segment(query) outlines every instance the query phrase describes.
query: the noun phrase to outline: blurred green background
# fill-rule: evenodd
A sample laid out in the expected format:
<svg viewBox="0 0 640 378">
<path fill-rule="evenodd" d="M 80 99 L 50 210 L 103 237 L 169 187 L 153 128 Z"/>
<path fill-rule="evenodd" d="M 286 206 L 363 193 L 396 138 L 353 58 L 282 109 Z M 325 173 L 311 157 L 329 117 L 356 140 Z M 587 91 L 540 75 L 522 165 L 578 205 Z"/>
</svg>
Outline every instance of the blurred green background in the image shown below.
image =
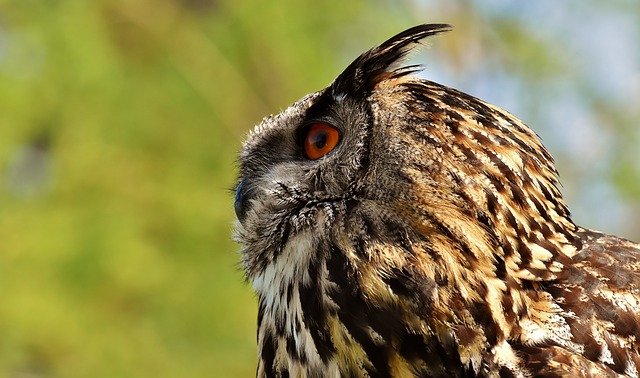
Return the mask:
<svg viewBox="0 0 640 378">
<path fill-rule="evenodd" d="M 255 375 L 255 299 L 240 270 L 236 244 L 231 241 L 235 158 L 244 134 L 267 114 L 276 113 L 306 93 L 325 87 L 359 53 L 405 28 L 424 22 L 449 22 L 456 30 L 431 42 L 432 48 L 415 59 L 428 66 L 423 76 L 451 85 L 504 107 L 534 127 L 557 158 L 569 203 L 580 223 L 640 240 L 640 133 L 638 129 L 640 90 L 640 5 L 635 1 L 536 2 L 424 1 L 329 1 L 107 0 L 0 1 L 0 377 L 245 377 Z"/>
</svg>

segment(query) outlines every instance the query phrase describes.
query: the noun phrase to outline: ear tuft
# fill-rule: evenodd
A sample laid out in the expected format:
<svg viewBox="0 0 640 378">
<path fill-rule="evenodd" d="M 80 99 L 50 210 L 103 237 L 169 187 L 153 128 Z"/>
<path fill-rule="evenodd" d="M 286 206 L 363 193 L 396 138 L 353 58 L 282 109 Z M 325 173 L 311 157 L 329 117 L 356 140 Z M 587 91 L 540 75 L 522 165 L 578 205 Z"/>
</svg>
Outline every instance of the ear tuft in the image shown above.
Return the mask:
<svg viewBox="0 0 640 378">
<path fill-rule="evenodd" d="M 422 24 L 404 31 L 364 53 L 348 66 L 345 70 L 331 85 L 332 91 L 335 96 L 361 93 L 365 95 L 371 92 L 377 83 L 391 76 L 396 77 L 407 75 L 419 70 L 419 66 L 412 66 L 396 69 L 398 63 L 402 62 L 408 53 L 423 39 L 453 29 L 449 24 Z"/>
</svg>

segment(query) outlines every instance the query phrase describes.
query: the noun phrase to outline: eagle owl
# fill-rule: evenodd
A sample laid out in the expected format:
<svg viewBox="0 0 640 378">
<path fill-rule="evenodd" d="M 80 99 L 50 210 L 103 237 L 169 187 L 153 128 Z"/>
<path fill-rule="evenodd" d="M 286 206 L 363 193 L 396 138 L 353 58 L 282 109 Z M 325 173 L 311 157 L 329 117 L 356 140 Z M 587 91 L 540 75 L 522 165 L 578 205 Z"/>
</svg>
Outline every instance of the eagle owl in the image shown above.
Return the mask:
<svg viewBox="0 0 640 378">
<path fill-rule="evenodd" d="M 235 238 L 241 246 L 243 268 L 258 297 L 258 377 L 638 377 L 640 369 L 640 244 L 576 226 L 562 197 L 552 157 L 528 127 L 506 111 L 451 88 L 411 76 L 421 67 L 401 64 L 404 57 L 422 39 L 451 29 L 448 25 L 414 26 L 359 56 L 328 87 L 301 99 L 278 115 L 264 119 L 249 135 L 240 154 L 235 203 L 237 219 Z"/>
</svg>

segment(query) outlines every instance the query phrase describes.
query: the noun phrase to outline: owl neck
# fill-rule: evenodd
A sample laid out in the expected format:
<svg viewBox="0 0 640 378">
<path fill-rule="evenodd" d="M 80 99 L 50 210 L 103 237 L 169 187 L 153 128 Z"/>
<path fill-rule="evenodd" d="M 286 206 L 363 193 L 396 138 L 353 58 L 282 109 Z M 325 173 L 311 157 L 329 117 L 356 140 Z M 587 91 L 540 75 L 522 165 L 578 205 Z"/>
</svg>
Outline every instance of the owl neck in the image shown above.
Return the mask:
<svg viewBox="0 0 640 378">
<path fill-rule="evenodd" d="M 388 246 L 368 243 L 359 238 L 349 240 L 338 234 L 333 241 L 316 241 L 310 233 L 303 232 L 290 239 L 281 253 L 266 269 L 254 278 L 253 285 L 259 297 L 258 338 L 259 359 L 258 376 L 302 376 L 411 376 L 428 364 L 430 371 L 441 375 L 456 371 L 461 374 L 472 368 L 461 363 L 457 350 L 445 350 L 437 337 L 424 327 L 435 299 L 431 296 L 437 285 L 433 280 L 421 280 L 411 274 L 419 274 L 399 266 L 391 271 L 383 269 L 382 261 L 400 250 L 389 250 Z"/>
</svg>

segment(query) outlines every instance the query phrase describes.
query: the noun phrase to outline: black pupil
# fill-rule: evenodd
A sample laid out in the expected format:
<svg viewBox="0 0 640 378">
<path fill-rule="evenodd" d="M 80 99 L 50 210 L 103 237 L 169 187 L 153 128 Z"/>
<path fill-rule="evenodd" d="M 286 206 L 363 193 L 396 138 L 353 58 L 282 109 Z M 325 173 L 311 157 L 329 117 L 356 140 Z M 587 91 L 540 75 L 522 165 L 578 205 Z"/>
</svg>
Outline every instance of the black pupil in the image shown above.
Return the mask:
<svg viewBox="0 0 640 378">
<path fill-rule="evenodd" d="M 315 136 L 314 145 L 315 143 L 316 148 L 321 149 L 326 145 L 327 141 L 327 136 L 325 131 L 319 131 Z"/>
</svg>

